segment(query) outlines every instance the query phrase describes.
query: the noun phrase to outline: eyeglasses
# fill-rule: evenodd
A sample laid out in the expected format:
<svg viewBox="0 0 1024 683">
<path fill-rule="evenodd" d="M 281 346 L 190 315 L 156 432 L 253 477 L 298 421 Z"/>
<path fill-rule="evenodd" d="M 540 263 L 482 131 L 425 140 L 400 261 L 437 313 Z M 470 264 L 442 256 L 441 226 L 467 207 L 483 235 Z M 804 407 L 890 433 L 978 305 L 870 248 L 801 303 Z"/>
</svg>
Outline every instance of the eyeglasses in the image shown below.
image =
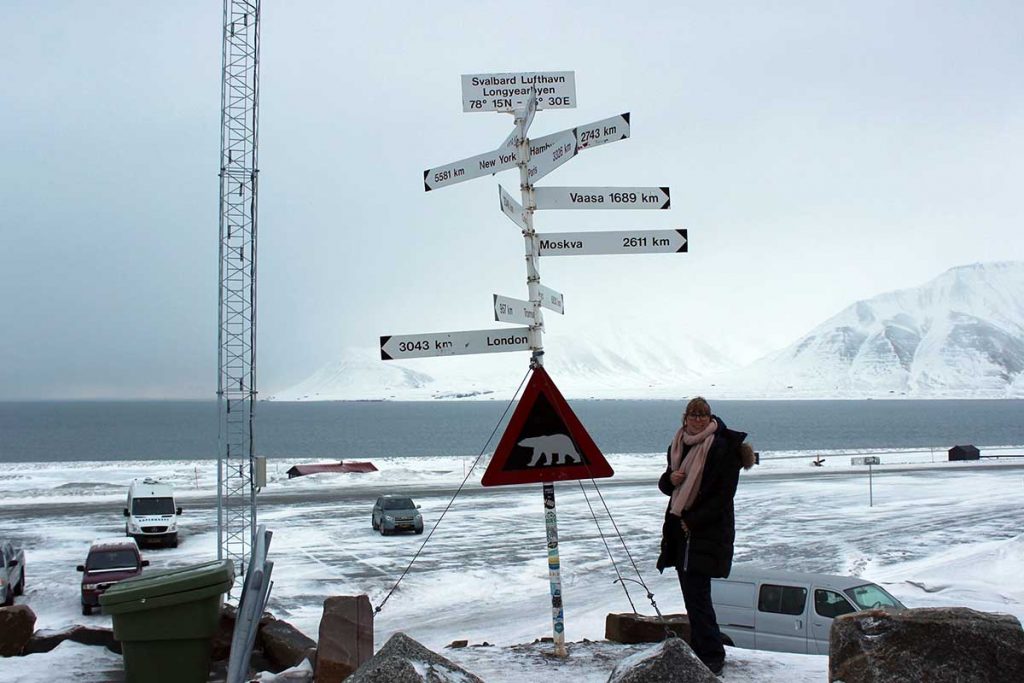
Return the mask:
<svg viewBox="0 0 1024 683">
<path fill-rule="evenodd" d="M 698 419 L 709 418 L 711 414 L 702 412 L 700 413 L 687 413 L 686 416 L 691 418 Z"/>
</svg>

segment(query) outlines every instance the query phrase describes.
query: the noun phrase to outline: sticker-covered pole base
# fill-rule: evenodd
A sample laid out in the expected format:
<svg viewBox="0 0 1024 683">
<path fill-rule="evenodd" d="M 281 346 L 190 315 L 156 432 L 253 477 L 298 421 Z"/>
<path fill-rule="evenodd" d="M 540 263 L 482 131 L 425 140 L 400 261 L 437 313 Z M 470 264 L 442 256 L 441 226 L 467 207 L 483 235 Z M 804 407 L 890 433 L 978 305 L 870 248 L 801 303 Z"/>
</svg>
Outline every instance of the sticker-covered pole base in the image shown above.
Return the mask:
<svg viewBox="0 0 1024 683">
<path fill-rule="evenodd" d="M 553 483 L 548 482 L 543 484 L 543 490 L 550 590 L 551 594 L 554 652 L 556 656 L 563 657 L 567 655 L 565 644 L 560 566 L 554 488 Z"/>
</svg>

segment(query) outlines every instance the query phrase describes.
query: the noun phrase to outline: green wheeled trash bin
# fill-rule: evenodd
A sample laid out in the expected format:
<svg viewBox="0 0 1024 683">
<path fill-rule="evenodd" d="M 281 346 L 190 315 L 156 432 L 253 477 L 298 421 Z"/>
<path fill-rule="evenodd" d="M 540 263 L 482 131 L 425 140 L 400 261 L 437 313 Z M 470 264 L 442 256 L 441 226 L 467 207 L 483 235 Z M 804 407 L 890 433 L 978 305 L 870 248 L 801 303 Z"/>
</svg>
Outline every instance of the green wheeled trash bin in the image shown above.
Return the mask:
<svg viewBox="0 0 1024 683">
<path fill-rule="evenodd" d="M 231 587 L 234 577 L 233 565 L 230 560 L 221 560 L 167 570 L 153 571 L 142 576 L 117 583 L 99 597 L 103 612 L 112 615 L 114 637 L 121 643 L 127 683 L 205 683 L 209 677 L 213 636 L 218 625 L 223 596 Z"/>
</svg>

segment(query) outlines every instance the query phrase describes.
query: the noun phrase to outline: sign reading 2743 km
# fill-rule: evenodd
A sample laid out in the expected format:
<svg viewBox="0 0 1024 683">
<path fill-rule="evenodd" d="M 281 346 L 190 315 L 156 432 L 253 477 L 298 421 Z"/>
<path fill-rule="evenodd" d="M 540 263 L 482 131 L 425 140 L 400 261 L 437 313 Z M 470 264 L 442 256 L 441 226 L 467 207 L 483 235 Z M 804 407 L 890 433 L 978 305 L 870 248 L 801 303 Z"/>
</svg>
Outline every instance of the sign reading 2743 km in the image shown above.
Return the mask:
<svg viewBox="0 0 1024 683">
<path fill-rule="evenodd" d="M 536 72 L 514 73 L 476 74 L 462 76 L 462 91 L 464 112 L 481 112 L 485 111 L 512 112 L 517 108 L 525 107 L 532 92 L 536 92 L 536 109 L 576 108 L 576 97 L 574 71 L 564 72 Z"/>
</svg>

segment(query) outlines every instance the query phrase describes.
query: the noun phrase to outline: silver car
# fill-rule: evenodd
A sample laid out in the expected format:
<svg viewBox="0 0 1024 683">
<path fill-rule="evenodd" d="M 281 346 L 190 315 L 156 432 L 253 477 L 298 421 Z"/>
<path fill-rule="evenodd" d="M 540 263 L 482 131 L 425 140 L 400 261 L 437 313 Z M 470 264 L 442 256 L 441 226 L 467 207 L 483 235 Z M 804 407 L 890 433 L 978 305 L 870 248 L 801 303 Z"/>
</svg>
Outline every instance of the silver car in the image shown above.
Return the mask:
<svg viewBox="0 0 1024 683">
<path fill-rule="evenodd" d="M 412 499 L 406 496 L 394 495 L 385 495 L 378 498 L 373 508 L 371 523 L 374 530 L 379 530 L 382 535 L 387 535 L 399 531 L 413 531 L 417 534 L 422 534 L 424 526 L 422 516 L 419 511 L 420 506 L 414 503 Z"/>
</svg>

